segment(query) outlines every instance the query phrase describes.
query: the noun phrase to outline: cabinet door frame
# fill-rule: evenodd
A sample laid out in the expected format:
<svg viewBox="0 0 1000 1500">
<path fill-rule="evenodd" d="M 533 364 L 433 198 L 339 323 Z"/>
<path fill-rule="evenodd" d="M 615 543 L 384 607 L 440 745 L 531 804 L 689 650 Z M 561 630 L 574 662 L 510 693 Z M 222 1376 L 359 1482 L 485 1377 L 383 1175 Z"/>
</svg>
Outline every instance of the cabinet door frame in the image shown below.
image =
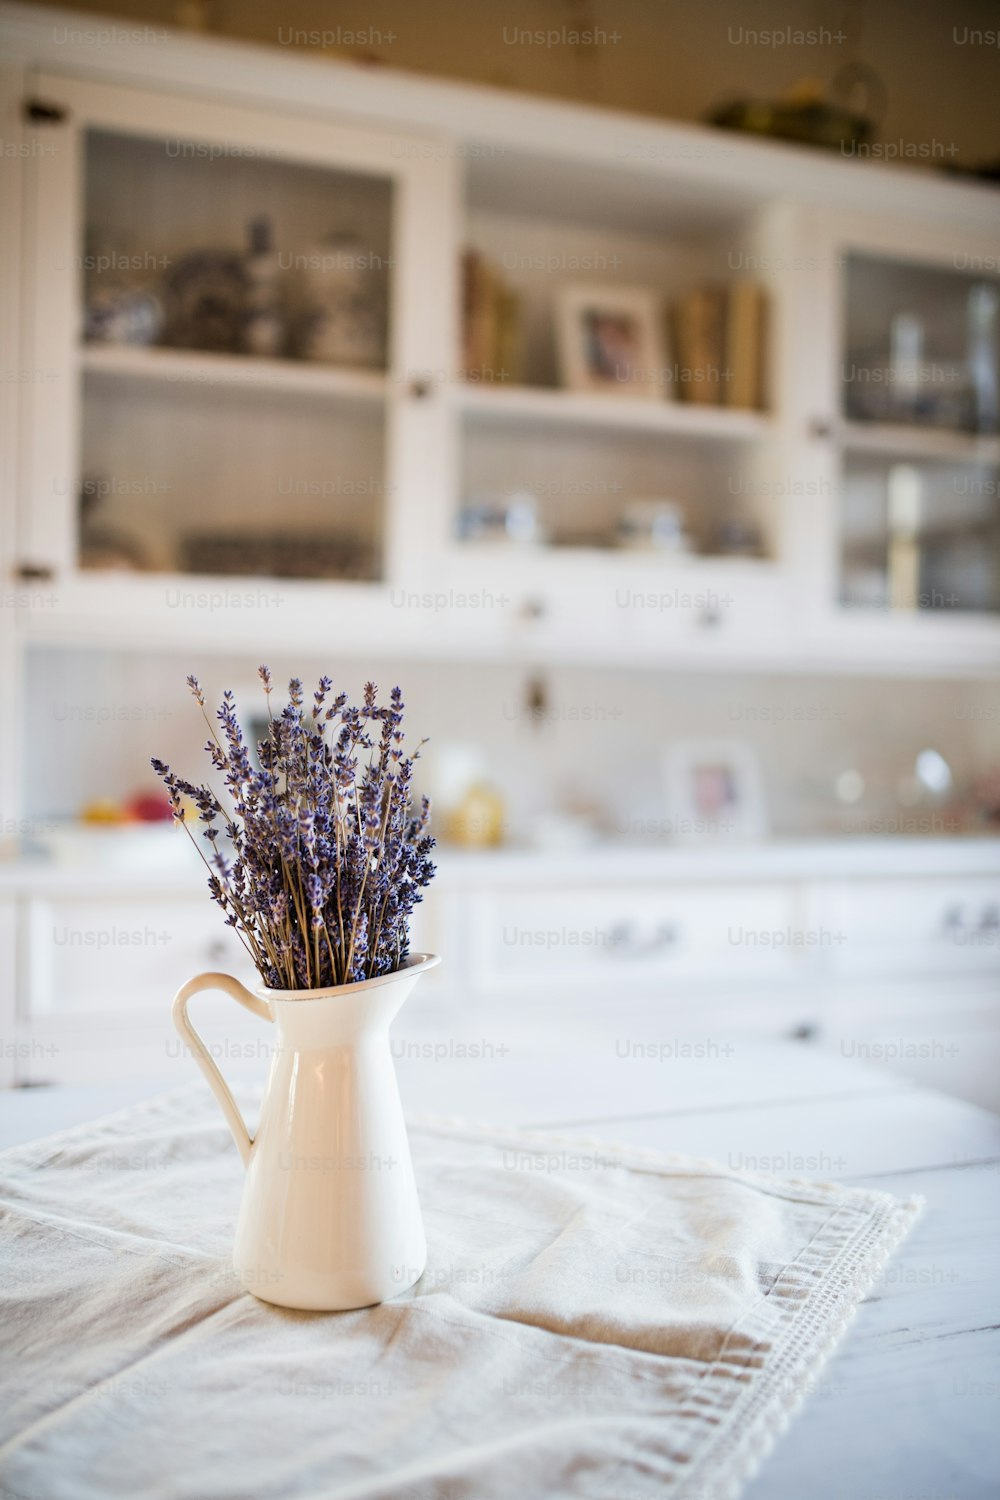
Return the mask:
<svg viewBox="0 0 1000 1500">
<path fill-rule="evenodd" d="M 414 563 L 413 550 L 428 533 L 427 519 L 442 502 L 447 432 L 437 374 L 446 370 L 454 343 L 456 269 L 449 251 L 456 242 L 455 152 L 447 142 L 369 128 L 328 116 L 188 97 L 183 94 L 44 74 L 33 78 L 35 94 L 64 111 L 63 119 L 30 127 L 35 142 L 28 187 L 27 349 L 31 366 L 47 377 L 27 393 L 21 436 L 26 459 L 20 497 L 19 556 L 23 562 L 54 571 L 70 602 L 85 604 L 86 594 L 98 595 L 107 609 L 119 586 L 104 574 L 85 575 L 77 566 L 75 477 L 79 472 L 81 277 L 74 271 L 84 239 L 83 158 L 86 131 L 99 130 L 287 157 L 289 161 L 383 177 L 393 184 L 389 348 L 385 462 L 384 578 L 372 591 L 380 595 Z"/>
</svg>

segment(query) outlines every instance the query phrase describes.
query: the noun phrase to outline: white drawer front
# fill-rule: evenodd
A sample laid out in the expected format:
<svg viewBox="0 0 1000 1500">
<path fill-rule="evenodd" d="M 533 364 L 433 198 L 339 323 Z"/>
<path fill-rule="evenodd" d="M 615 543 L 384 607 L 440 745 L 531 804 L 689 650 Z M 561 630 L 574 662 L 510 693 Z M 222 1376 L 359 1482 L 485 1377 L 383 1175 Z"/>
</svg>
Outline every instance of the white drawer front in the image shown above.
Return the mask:
<svg viewBox="0 0 1000 1500">
<path fill-rule="evenodd" d="M 473 903 L 471 954 L 475 982 L 484 986 L 559 981 L 599 985 L 673 977 L 755 981 L 793 973 L 807 948 L 794 926 L 792 894 L 781 887 L 714 886 L 696 890 L 669 887 L 608 890 L 498 892 L 480 897 Z"/>
<path fill-rule="evenodd" d="M 34 1015 L 126 1011 L 133 1015 L 167 1012 L 175 989 L 195 974 L 208 969 L 231 971 L 246 982 L 254 982 L 245 951 L 232 929 L 226 927 L 221 910 L 209 900 L 115 898 L 35 898 L 27 903 L 28 1008 Z"/>
<path fill-rule="evenodd" d="M 840 935 L 833 953 L 832 968 L 840 974 L 917 974 L 1000 970 L 1000 880 L 987 877 L 964 877 L 952 879 L 915 879 L 830 884 L 817 894 L 824 922 Z"/>
<path fill-rule="evenodd" d="M 780 639 L 782 630 L 787 627 L 787 602 L 777 579 L 770 576 L 764 581 L 754 576 L 754 568 L 735 565 L 712 568 L 682 566 L 636 571 L 630 581 L 618 580 L 614 594 L 614 616 L 619 639 L 645 647 L 684 644 L 714 650 L 724 641 L 728 649 L 738 653 L 766 641 Z"/>
</svg>

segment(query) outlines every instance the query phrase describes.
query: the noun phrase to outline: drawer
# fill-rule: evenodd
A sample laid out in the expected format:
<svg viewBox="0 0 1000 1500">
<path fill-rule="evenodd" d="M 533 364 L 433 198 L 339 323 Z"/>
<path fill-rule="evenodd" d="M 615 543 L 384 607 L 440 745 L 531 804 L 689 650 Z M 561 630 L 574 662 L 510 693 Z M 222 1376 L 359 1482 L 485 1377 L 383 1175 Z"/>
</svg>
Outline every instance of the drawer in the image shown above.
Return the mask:
<svg viewBox="0 0 1000 1500">
<path fill-rule="evenodd" d="M 206 897 L 200 900 L 105 897 L 97 898 L 32 898 L 25 902 L 27 1003 L 31 1015 L 117 1012 L 167 1014 L 175 990 L 191 976 L 207 969 L 228 970 L 251 986 L 258 981 L 239 938 L 225 923 L 220 909 Z"/>
<path fill-rule="evenodd" d="M 831 954 L 831 970 L 840 974 L 913 974 L 1000 971 L 1000 880 L 993 877 L 962 877 L 832 883 L 815 892 L 823 924 L 838 936 Z"/>
<path fill-rule="evenodd" d="M 502 891 L 481 894 L 471 901 L 469 956 L 474 985 L 485 987 L 566 981 L 567 985 L 642 982 L 676 978 L 732 981 L 743 985 L 790 975 L 800 969 L 807 946 L 795 930 L 793 893 L 781 886 L 717 886 L 696 889 L 680 887 Z"/>
<path fill-rule="evenodd" d="M 712 652 L 723 642 L 728 650 L 739 653 L 765 641 L 780 640 L 787 627 L 787 604 L 777 571 L 764 564 L 704 563 L 698 559 L 686 559 L 676 567 L 637 571 L 629 584 L 617 580 L 614 597 L 617 632 L 622 641 L 644 648 L 682 644 Z"/>
</svg>

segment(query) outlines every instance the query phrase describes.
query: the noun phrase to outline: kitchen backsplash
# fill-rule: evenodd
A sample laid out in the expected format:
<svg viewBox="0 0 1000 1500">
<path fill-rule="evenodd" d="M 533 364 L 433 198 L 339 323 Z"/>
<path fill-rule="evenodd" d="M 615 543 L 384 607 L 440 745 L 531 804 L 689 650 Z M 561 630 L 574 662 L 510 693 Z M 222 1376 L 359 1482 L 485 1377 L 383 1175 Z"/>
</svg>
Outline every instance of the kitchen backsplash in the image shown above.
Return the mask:
<svg viewBox="0 0 1000 1500">
<path fill-rule="evenodd" d="M 994 682 L 578 669 L 423 663 L 390 670 L 380 661 L 363 666 L 331 654 L 324 658 L 270 661 L 279 682 L 294 668 L 308 680 L 325 670 L 353 694 L 372 675 L 386 691 L 401 676 L 413 736 L 429 735 L 422 767 L 424 785 L 433 791 L 456 760 L 495 792 L 509 814 L 508 837 L 522 842 L 552 813 L 568 813 L 610 837 L 642 843 L 670 835 L 663 754 L 671 742 L 737 740 L 752 747 L 761 771 L 769 830 L 778 838 L 836 833 L 958 832 L 952 798 L 899 799 L 900 783 L 912 784 L 916 755 L 931 748 L 948 762 L 958 794 L 1000 768 L 1000 694 Z M 202 772 L 205 726 L 183 680 L 189 670 L 199 674 L 210 702 L 233 686 L 243 717 L 264 711 L 254 663 L 223 657 L 35 650 L 27 690 L 31 752 L 24 774 L 29 818 L 72 817 L 89 801 L 156 787 L 148 761 L 154 753 L 197 776 Z"/>
</svg>

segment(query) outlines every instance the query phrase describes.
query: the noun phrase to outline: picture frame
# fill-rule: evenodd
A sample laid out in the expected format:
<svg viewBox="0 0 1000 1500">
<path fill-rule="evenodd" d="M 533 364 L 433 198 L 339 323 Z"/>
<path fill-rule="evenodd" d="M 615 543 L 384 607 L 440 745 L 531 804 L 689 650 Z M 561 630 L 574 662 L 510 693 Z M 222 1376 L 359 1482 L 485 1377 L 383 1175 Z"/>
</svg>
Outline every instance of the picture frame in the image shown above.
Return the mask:
<svg viewBox="0 0 1000 1500">
<path fill-rule="evenodd" d="M 768 832 L 767 810 L 759 761 L 751 745 L 737 738 L 674 741 L 664 753 L 663 763 L 671 838 L 680 843 L 720 842 L 749 842 L 764 839 Z"/>
<path fill-rule="evenodd" d="M 639 287 L 627 288 L 573 283 L 562 288 L 557 297 L 557 341 L 560 378 L 564 388 L 578 392 L 616 394 L 636 397 L 663 398 L 665 386 L 665 356 L 662 301 L 653 290 Z"/>
</svg>

